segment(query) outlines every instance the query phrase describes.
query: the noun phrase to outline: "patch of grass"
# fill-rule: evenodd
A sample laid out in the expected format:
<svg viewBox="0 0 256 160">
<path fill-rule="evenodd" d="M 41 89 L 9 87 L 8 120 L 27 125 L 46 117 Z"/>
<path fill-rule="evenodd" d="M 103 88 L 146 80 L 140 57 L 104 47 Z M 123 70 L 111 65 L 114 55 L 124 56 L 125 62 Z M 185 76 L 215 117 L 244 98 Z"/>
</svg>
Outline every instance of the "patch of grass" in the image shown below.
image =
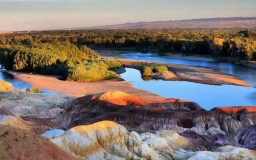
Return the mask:
<svg viewBox="0 0 256 160">
<path fill-rule="evenodd" d="M 26 89 L 26 92 L 33 93 L 42 93 L 42 90 L 41 89 L 36 87 L 33 87 L 29 89 Z"/>
</svg>

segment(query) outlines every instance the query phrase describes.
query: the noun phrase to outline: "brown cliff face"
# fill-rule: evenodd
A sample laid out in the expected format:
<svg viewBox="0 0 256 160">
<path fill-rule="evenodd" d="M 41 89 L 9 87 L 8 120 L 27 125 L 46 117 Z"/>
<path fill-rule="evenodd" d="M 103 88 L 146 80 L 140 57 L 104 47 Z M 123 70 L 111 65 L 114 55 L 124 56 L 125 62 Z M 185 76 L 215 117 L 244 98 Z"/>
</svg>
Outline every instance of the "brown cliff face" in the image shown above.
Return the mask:
<svg viewBox="0 0 256 160">
<path fill-rule="evenodd" d="M 98 95 L 90 95 L 70 101 L 63 105 L 62 108 L 66 111 L 59 115 L 60 122 L 64 118 L 66 123 L 62 125 L 62 127 L 68 129 L 77 125 L 88 124 L 103 120 L 111 120 L 123 125 L 129 130 L 134 130 L 139 132 L 143 132 L 162 129 L 172 129 L 178 132 L 182 132 L 193 127 L 199 127 L 205 131 L 212 127 L 219 128 L 229 134 L 235 134 L 239 128 L 245 125 L 254 125 L 256 122 L 253 118 L 253 111 L 254 107 L 248 108 L 244 107 L 236 108 L 221 108 L 208 111 L 203 110 L 200 106 L 193 102 L 176 99 L 169 99 L 162 101 L 154 101 L 131 95 L 117 91 L 111 91 L 106 93 Z M 195 128 L 193 129 L 196 130 L 200 133 L 203 133 Z M 236 114 L 230 114 L 232 113 L 238 113 Z M 247 112 L 240 112 L 245 111 Z"/>
<path fill-rule="evenodd" d="M 223 145 L 241 146 L 251 148 L 256 142 L 248 145 L 248 141 L 243 138 L 245 136 L 238 136 L 238 141 L 234 141 L 234 137 L 240 132 L 241 127 L 251 126 L 256 124 L 256 114 L 253 107 L 216 108 L 210 111 L 205 110 L 195 103 L 178 99 L 168 99 L 161 101 L 151 100 L 117 91 L 112 91 L 101 94 L 91 95 L 69 100 L 61 104 L 45 107 L 37 108 L 36 112 L 27 113 L 24 109 L 20 110 L 21 106 L 17 109 L 9 107 L 0 108 L 0 113 L 11 115 L 8 117 L 0 115 L 0 124 L 10 124 L 13 126 L 29 130 L 37 134 L 41 134 L 49 130 L 56 128 L 67 130 L 77 126 L 90 124 L 105 120 L 112 121 L 124 126 L 129 132 L 134 131 L 140 133 L 150 132 L 153 133 L 162 130 L 171 130 L 175 131 L 187 139 L 189 143 L 185 149 L 193 150 L 193 148 L 200 150 L 213 150 Z M 245 134 L 248 129 L 254 136 L 254 131 L 250 128 L 245 128 L 240 135 L 246 135 L 249 139 L 253 139 L 253 135 Z M 17 116 L 19 113 L 23 116 L 13 118 L 12 116 Z M 32 106 L 29 111 L 34 110 Z"/>
<path fill-rule="evenodd" d="M 20 160 L 73 160 L 76 158 L 72 156 L 71 156 L 64 151 L 59 147 L 45 138 L 42 137 L 34 134 L 28 131 L 13 127 L 5 125 L 0 125 L 0 159 L 3 160 L 11 160 L 9 159 L 15 160 L 19 159 Z"/>
<path fill-rule="evenodd" d="M 190 102 L 185 100 L 172 98 L 161 101 L 152 100 L 128 94 L 123 92 L 117 91 L 110 91 L 98 96 L 100 97 L 97 100 L 104 101 L 120 106 L 130 106 L 138 108 L 143 107 L 147 107 L 151 109 L 157 110 L 161 110 L 161 107 L 163 110 L 168 109 L 178 109 L 195 110 L 199 110 L 201 109 L 200 106 L 193 102 Z M 167 107 L 168 105 L 172 105 L 171 107 Z M 179 108 L 179 107 L 183 107 L 184 108 Z"/>
<path fill-rule="evenodd" d="M 103 120 L 112 120 L 123 125 L 129 129 L 141 132 L 160 129 L 169 129 L 172 127 L 164 124 L 170 123 L 170 125 L 179 123 L 181 126 L 190 127 L 192 122 L 192 116 L 196 111 L 201 112 L 205 112 L 200 106 L 195 103 L 177 99 L 169 99 L 162 101 L 155 101 L 149 100 L 139 97 L 134 96 L 121 92 L 115 92 L 111 91 L 101 95 L 91 95 L 79 98 L 68 102 L 62 106 L 66 112 L 59 115 L 60 123 L 64 121 L 67 122 L 71 122 L 68 124 L 63 124 L 64 128 L 68 129 L 75 126 L 84 124 L 88 124 Z"/>
<path fill-rule="evenodd" d="M 233 138 L 241 127 L 256 124 L 256 114 L 253 113 L 251 108 L 226 108 L 214 109 L 210 111 L 203 110 L 197 103 L 176 99 L 169 99 L 162 101 L 154 101 L 120 92 L 112 91 L 97 95 L 90 95 L 70 101 L 59 107 L 65 111 L 58 115 L 57 122 L 63 129 L 69 129 L 81 125 L 86 125 L 105 120 L 113 121 L 124 126 L 129 131 L 135 131 L 139 133 L 152 132 L 159 130 L 173 130 L 183 135 L 192 143 L 203 150 L 213 150 L 218 147 L 225 145 L 239 146 L 240 144 L 235 143 Z M 243 112 L 244 109 L 247 112 Z"/>
</svg>

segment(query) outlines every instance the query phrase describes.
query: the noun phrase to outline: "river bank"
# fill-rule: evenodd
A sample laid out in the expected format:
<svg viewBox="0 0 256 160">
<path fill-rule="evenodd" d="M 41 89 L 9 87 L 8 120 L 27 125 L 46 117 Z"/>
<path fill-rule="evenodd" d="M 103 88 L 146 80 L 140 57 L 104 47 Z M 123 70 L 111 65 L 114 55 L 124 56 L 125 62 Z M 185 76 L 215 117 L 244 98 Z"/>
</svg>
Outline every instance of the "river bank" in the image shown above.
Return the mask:
<svg viewBox="0 0 256 160">
<path fill-rule="evenodd" d="M 159 57 L 169 59 L 186 60 L 193 61 L 212 62 L 221 62 L 230 63 L 235 65 L 247 67 L 251 68 L 256 69 L 256 62 L 254 61 L 245 61 L 241 60 L 237 61 L 236 59 L 228 58 L 223 58 L 219 57 L 217 58 L 201 56 L 202 55 L 193 55 L 191 56 L 185 55 L 178 53 L 166 53 L 166 55 L 164 56 L 157 56 Z M 93 50 L 102 56 L 105 57 L 119 58 L 120 59 L 124 58 L 122 54 L 139 53 L 135 51 L 131 51 L 113 50 Z M 144 54 L 143 52 L 142 54 Z"/>
<path fill-rule="evenodd" d="M 168 53 L 164 56 L 160 56 L 160 57 L 170 59 L 174 59 L 187 60 L 200 61 L 213 62 L 213 59 L 211 58 L 200 56 L 185 56 L 181 54 L 174 54 Z M 137 52 L 117 50 L 94 50 L 95 52 L 104 57 L 110 57 L 123 58 L 122 55 L 123 54 L 133 53 L 137 53 Z"/>
<path fill-rule="evenodd" d="M 23 81 L 28 83 L 33 86 L 48 90 L 67 94 L 73 96 L 82 96 L 88 94 L 95 94 L 112 90 L 119 90 L 127 93 L 136 95 L 138 96 L 160 100 L 164 99 L 164 97 L 142 90 L 133 87 L 129 82 L 121 81 L 108 81 L 88 82 L 84 82 L 64 81 L 60 80 L 59 81 L 60 77 L 43 75 L 36 75 L 19 72 L 9 71 L 4 71 Z M 171 64 L 159 63 L 168 66 L 169 70 L 178 77 L 177 81 L 186 81 L 207 84 L 216 85 L 229 84 L 242 86 L 251 87 L 251 85 L 247 83 L 242 79 L 232 75 L 225 74 L 215 71 L 211 69 L 179 65 L 175 64 Z M 150 62 L 134 60 L 124 60 L 120 60 L 125 66 L 138 69 L 142 65 L 146 63 L 152 63 Z"/>
<path fill-rule="evenodd" d="M 233 58 L 219 57 L 217 58 L 215 58 L 214 61 L 217 62 L 222 62 L 229 63 L 242 66 L 251 68 L 256 69 L 256 61 L 252 61 L 238 60 Z"/>
<path fill-rule="evenodd" d="M 189 66 L 169 63 L 169 61 L 162 62 L 152 62 L 148 60 L 135 60 L 121 59 L 120 61 L 127 67 L 127 71 L 129 72 L 128 68 L 135 68 L 138 73 L 137 77 L 133 72 L 127 74 L 129 78 L 124 78 L 123 75 L 127 73 L 121 75 L 125 81 L 107 81 L 89 82 L 81 83 L 83 82 L 65 81 L 59 80 L 60 77 L 43 75 L 36 75 L 18 72 L 6 71 L 15 77 L 31 85 L 39 88 L 53 91 L 68 94 L 68 95 L 78 97 L 91 94 L 96 94 L 104 92 L 116 90 L 142 97 L 155 100 L 162 100 L 166 98 L 176 98 L 199 102 L 202 100 L 201 94 L 208 95 L 208 99 L 207 102 L 200 103 L 200 105 L 210 109 L 217 106 L 230 106 L 241 105 L 245 104 L 240 101 L 249 100 L 245 97 L 252 97 L 247 105 L 256 104 L 252 102 L 255 98 L 252 96 L 254 91 L 252 87 L 253 83 L 249 83 L 243 79 L 233 75 L 224 73 L 220 71 L 202 66 L 202 67 Z M 177 77 L 174 82 L 172 78 L 168 79 L 164 74 L 161 79 L 168 81 L 150 81 L 146 82 L 141 79 L 141 75 L 138 70 L 141 66 L 147 64 L 159 64 L 166 65 L 171 73 Z M 209 106 L 208 104 L 213 98 L 211 97 L 218 97 L 216 101 L 228 95 L 232 95 L 236 91 L 240 91 L 234 95 L 238 96 L 239 103 L 220 103 L 217 105 L 213 105 Z M 201 63 L 198 61 L 187 61 L 181 60 L 187 63 Z M 230 66 L 227 67 L 230 71 L 234 72 L 236 68 L 229 68 Z M 216 63 L 208 62 L 200 62 L 203 63 L 208 63 L 211 65 Z M 226 101 L 232 102 L 234 100 L 226 98 L 228 99 Z M 178 89 L 183 87 L 182 93 Z M 187 95 L 184 93 L 193 93 Z M 158 90 L 154 90 L 154 88 L 158 88 Z M 202 91 L 198 91 L 200 87 Z M 223 95 L 220 97 L 215 95 Z M 211 104 L 215 104 L 215 102 L 211 102 Z M 245 87 L 239 87 L 240 86 L 247 86 Z M 213 94 L 207 94 L 212 92 Z M 151 84 L 153 85 L 146 85 Z"/>
<path fill-rule="evenodd" d="M 126 67 L 133 68 L 140 70 L 144 65 L 148 65 L 159 64 L 167 66 L 170 72 L 176 76 L 175 80 L 178 81 L 185 81 L 198 83 L 214 85 L 224 85 L 222 84 L 234 85 L 250 87 L 252 87 L 251 85 L 240 78 L 232 75 L 221 73 L 211 69 L 187 66 L 180 65 L 174 64 L 150 62 L 149 61 L 145 61 L 125 60 L 124 59 L 120 60 L 122 64 L 124 64 Z M 161 78 L 164 80 L 174 80 L 171 78 L 169 79 L 166 77 Z M 163 76 L 165 75 L 160 75 Z"/>
<path fill-rule="evenodd" d="M 162 100 L 166 98 L 150 92 L 134 88 L 129 82 L 121 81 L 110 81 L 88 82 L 83 82 L 65 81 L 59 80 L 58 77 L 54 76 L 42 75 L 34 75 L 25 73 L 6 70 L 4 71 L 6 72 L 21 80 L 30 84 L 30 85 L 44 89 L 62 93 L 77 97 L 83 96 L 89 94 L 96 94 L 109 91 L 112 90 L 119 90 L 127 93 L 132 94 L 143 97 L 156 100 Z"/>
</svg>

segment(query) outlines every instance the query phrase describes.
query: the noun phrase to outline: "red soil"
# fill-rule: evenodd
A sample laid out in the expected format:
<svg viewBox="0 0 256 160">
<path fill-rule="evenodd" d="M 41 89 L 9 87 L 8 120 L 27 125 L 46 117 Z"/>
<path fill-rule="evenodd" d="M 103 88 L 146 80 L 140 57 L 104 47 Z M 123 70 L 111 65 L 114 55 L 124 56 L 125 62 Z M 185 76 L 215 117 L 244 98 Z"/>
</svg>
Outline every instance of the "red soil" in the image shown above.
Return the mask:
<svg viewBox="0 0 256 160">
<path fill-rule="evenodd" d="M 28 131 L 17 128 L 12 127 L 5 125 L 0 125 L 0 159 L 3 160 L 74 160 L 75 158 L 67 153 L 57 146 L 48 140 L 47 139 Z"/>
<path fill-rule="evenodd" d="M 122 106 L 133 106 L 138 107 L 138 106 L 142 107 L 146 107 L 152 104 L 161 104 L 170 103 L 174 103 L 179 102 L 177 103 L 182 103 L 189 102 L 184 100 L 172 98 L 164 100 L 161 101 L 157 100 L 146 99 L 141 97 L 128 94 L 123 92 L 117 91 L 109 91 L 102 95 L 101 95 L 99 99 L 110 103 Z M 157 110 L 159 110 L 158 108 Z"/>
</svg>

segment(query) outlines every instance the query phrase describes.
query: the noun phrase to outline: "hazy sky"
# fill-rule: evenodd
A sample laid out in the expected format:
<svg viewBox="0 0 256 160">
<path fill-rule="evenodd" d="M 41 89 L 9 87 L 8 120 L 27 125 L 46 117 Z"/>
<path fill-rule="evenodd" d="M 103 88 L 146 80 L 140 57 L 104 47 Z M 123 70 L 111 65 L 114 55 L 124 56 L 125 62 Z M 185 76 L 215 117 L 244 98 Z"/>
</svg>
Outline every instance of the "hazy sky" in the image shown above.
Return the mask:
<svg viewBox="0 0 256 160">
<path fill-rule="evenodd" d="M 119 24 L 129 22 L 148 21 L 171 20 L 198 18 L 225 17 L 242 16 L 256 16 L 256 0 L 0 0 L 0 17 L 1 21 L 0 26 L 0 31 L 21 30 L 46 29 L 52 29 L 72 27 L 78 27 L 93 26 L 113 24 Z"/>
</svg>

